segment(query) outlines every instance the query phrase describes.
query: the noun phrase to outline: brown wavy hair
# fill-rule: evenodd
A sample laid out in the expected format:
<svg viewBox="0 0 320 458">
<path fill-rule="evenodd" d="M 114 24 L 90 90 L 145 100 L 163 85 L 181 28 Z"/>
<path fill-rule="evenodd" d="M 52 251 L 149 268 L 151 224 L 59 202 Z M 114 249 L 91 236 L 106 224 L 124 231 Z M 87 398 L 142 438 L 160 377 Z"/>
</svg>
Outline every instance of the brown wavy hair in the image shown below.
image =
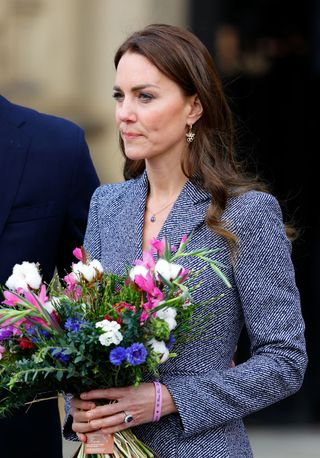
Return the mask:
<svg viewBox="0 0 320 458">
<path fill-rule="evenodd" d="M 207 213 L 206 220 L 209 227 L 224 238 L 233 246 L 237 241 L 235 235 L 229 231 L 225 223 L 220 218 L 229 198 L 252 189 L 267 191 L 267 186 L 257 178 L 247 175 L 240 164 L 235 158 L 234 143 L 234 126 L 233 117 L 224 93 L 219 75 L 209 51 L 199 39 L 191 32 L 176 26 L 164 24 L 152 24 L 130 35 L 116 52 L 114 59 L 116 69 L 122 56 L 127 52 L 137 53 L 145 57 L 170 79 L 180 86 L 186 96 L 191 96 L 197 94 L 203 107 L 203 114 L 193 127 L 196 139 L 189 145 L 183 158 L 182 170 L 188 178 L 197 178 L 197 182 L 212 195 L 211 202 Z M 144 160 L 135 161 L 128 159 L 125 155 L 123 141 L 119 136 L 121 150 L 125 157 L 125 162 L 123 172 L 125 180 L 136 178 L 146 169 Z"/>
</svg>

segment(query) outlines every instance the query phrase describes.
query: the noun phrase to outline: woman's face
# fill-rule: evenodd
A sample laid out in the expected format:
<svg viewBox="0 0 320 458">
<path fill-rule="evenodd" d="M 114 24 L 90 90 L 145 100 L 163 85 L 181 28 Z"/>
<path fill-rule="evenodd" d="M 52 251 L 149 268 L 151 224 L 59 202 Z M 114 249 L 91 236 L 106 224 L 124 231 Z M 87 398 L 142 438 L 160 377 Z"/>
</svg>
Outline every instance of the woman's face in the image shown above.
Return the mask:
<svg viewBox="0 0 320 458">
<path fill-rule="evenodd" d="M 126 156 L 133 160 L 144 159 L 148 161 L 169 157 L 173 155 L 180 157 L 186 145 L 186 125 L 193 122 L 189 119 L 195 96 L 189 97 L 184 95 L 180 87 L 162 73 L 149 61 L 145 57 L 135 53 L 127 52 L 120 59 L 117 70 L 113 96 L 116 101 L 116 123 L 122 137 Z"/>
</svg>

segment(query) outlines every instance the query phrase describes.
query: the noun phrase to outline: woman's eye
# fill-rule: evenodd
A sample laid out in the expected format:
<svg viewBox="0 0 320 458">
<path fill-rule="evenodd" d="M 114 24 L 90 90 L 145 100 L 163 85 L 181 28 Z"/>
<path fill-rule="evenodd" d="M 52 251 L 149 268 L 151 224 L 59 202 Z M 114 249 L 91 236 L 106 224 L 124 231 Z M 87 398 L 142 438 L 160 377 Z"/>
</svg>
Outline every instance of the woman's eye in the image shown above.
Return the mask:
<svg viewBox="0 0 320 458">
<path fill-rule="evenodd" d="M 112 97 L 117 101 L 121 101 L 123 98 L 123 94 L 121 92 L 115 91 L 114 93 L 113 91 Z"/>
<path fill-rule="evenodd" d="M 151 94 L 143 92 L 139 94 L 139 99 L 143 102 L 148 102 L 152 100 L 153 98 L 154 100 L 154 96 Z"/>
</svg>

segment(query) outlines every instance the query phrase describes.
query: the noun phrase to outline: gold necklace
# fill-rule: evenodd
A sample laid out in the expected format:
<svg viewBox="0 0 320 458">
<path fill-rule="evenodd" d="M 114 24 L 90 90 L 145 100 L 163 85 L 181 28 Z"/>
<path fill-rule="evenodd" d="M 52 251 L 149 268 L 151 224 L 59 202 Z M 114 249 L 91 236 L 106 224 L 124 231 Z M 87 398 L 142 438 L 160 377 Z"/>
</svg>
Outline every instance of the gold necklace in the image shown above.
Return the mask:
<svg viewBox="0 0 320 458">
<path fill-rule="evenodd" d="M 151 212 L 150 222 L 154 223 L 156 220 L 156 215 L 157 215 L 167 208 L 170 205 L 175 202 L 176 199 L 173 200 L 166 204 L 166 205 L 156 212 L 155 212 L 150 209 L 149 210 L 146 206 L 146 212 L 147 210 L 150 214 Z"/>
</svg>

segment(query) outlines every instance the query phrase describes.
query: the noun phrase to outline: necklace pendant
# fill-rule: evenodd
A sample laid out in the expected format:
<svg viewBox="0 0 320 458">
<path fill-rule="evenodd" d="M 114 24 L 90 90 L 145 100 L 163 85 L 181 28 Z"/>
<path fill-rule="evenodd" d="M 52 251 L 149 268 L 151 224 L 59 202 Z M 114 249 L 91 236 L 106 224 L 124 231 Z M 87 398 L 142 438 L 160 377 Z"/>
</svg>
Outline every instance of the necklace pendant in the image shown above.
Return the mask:
<svg viewBox="0 0 320 458">
<path fill-rule="evenodd" d="M 156 220 L 155 214 L 154 216 L 153 214 L 150 218 L 150 222 L 154 223 Z"/>
</svg>

